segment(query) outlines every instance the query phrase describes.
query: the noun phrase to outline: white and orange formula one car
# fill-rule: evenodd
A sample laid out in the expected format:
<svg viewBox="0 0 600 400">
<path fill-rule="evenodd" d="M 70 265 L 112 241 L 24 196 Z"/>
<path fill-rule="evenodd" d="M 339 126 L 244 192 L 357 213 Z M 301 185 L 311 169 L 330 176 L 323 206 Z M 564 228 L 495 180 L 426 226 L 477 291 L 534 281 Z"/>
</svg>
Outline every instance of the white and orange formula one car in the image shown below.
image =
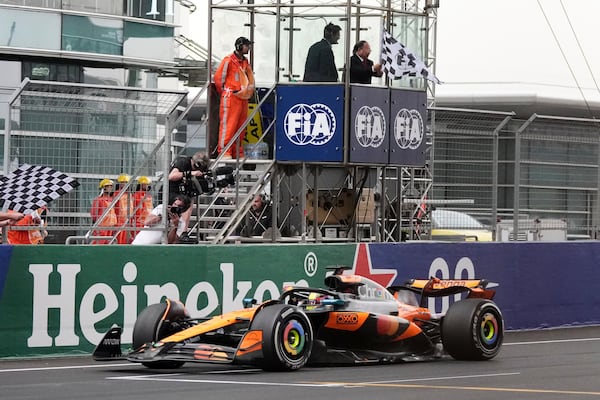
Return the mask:
<svg viewBox="0 0 600 400">
<path fill-rule="evenodd" d="M 181 302 L 170 300 L 149 306 L 140 313 L 134 325 L 132 350 L 123 355 L 120 338 L 122 329 L 116 325 L 109 330 L 94 351 L 94 358 L 99 361 L 123 359 L 142 364 L 150 368 L 177 368 L 187 362 L 222 363 L 257 366 L 265 370 L 295 370 L 308 365 L 365 364 L 428 360 L 450 356 L 460 360 L 488 360 L 497 356 L 503 341 L 503 321 L 501 312 L 492 299 L 495 293 L 486 280 L 443 280 L 436 278 L 425 280 L 410 280 L 403 285 L 386 288 L 363 276 L 344 274 L 348 267 L 335 267 L 333 273 L 325 278 L 325 288 L 292 287 L 285 290 L 279 298 L 266 301 L 258 305 L 251 299 L 245 301 L 247 308 L 202 320 L 190 318 Z M 435 314 L 425 307 L 428 298 L 452 296 L 463 292 L 462 300 L 453 302 L 444 315 Z"/>
</svg>

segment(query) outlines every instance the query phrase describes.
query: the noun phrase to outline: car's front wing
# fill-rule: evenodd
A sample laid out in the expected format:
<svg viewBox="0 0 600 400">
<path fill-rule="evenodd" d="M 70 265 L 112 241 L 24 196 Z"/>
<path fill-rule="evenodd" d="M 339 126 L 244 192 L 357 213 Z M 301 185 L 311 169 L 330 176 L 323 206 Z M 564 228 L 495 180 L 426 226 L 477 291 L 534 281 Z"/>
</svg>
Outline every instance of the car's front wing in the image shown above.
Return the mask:
<svg viewBox="0 0 600 400">
<path fill-rule="evenodd" d="M 122 354 L 120 337 L 122 332 L 122 328 L 114 325 L 105 335 L 93 353 L 94 359 L 98 361 L 107 361 L 121 359 L 126 359 L 133 362 L 146 363 L 161 361 L 224 363 L 254 364 L 263 357 L 262 349 L 263 341 L 262 331 L 252 330 L 245 333 L 236 347 L 217 344 L 184 341 L 180 342 L 162 342 L 148 343 L 126 354 Z"/>
</svg>

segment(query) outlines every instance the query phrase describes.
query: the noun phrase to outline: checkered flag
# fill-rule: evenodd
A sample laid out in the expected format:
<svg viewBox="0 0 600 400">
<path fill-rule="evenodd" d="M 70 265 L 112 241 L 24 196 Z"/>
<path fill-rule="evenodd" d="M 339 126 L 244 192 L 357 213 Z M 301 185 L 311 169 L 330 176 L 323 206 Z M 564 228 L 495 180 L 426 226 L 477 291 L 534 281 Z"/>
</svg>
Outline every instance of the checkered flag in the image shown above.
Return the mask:
<svg viewBox="0 0 600 400">
<path fill-rule="evenodd" d="M 26 214 L 46 205 L 51 201 L 67 193 L 80 184 L 74 179 L 61 172 L 48 167 L 24 164 L 8 175 L 0 177 L 0 209 L 5 211 L 9 209 Z"/>
<path fill-rule="evenodd" d="M 442 82 L 432 73 L 431 73 L 422 60 L 419 59 L 416 55 L 399 42 L 384 29 L 382 39 L 382 69 L 390 79 L 400 79 L 405 76 L 416 77 L 421 76 L 438 84 Z"/>
</svg>

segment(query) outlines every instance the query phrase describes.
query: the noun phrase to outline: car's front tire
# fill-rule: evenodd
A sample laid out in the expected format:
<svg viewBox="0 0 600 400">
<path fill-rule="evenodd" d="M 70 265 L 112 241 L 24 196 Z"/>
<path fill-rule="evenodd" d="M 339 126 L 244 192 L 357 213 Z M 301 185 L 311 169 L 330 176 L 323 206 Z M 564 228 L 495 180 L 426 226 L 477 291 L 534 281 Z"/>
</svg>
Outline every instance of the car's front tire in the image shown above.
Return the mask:
<svg viewBox="0 0 600 400">
<path fill-rule="evenodd" d="M 133 350 L 138 349 L 146 343 L 151 343 L 156 342 L 176 332 L 168 322 L 165 323 L 165 317 L 170 303 L 159 303 L 153 304 L 145 308 L 138 316 L 134 325 L 133 332 Z M 173 361 L 156 361 L 141 363 L 148 368 L 157 368 L 172 369 L 181 367 L 185 362 Z M 184 314 L 175 317 L 184 318 Z M 174 316 L 170 316 L 172 319 Z"/>
<path fill-rule="evenodd" d="M 313 344 L 313 332 L 311 323 L 306 314 L 296 307 L 282 304 L 278 304 L 265 307 L 259 311 L 252 321 L 250 330 L 263 330 L 263 359 L 258 362 L 259 366 L 265 370 L 274 371 L 286 371 L 299 369 L 306 365 L 311 355 Z"/>
</svg>

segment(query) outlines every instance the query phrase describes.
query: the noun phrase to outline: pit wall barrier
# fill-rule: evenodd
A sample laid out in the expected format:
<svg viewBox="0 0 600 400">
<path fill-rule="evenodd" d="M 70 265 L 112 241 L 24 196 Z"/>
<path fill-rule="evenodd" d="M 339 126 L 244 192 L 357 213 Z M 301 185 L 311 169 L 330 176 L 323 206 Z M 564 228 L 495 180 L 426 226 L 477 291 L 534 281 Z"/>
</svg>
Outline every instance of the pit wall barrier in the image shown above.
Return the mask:
<svg viewBox="0 0 600 400">
<path fill-rule="evenodd" d="M 115 324 L 124 326 L 123 343 L 130 343 L 133 325 L 137 315 L 146 305 L 158 302 L 164 296 L 181 299 L 193 317 L 203 317 L 242 308 L 243 298 L 253 297 L 259 301 L 278 296 L 284 286 L 292 284 L 322 287 L 327 265 L 347 265 L 353 267 L 355 273 L 367 276 L 385 286 L 402 283 L 411 278 L 439 277 L 448 279 L 483 278 L 499 284 L 495 300 L 503 312 L 506 328 L 512 330 L 600 324 L 600 247 L 597 242 L 533 243 L 415 243 L 195 246 L 0 246 L 0 358 L 85 354 L 90 353 L 105 331 Z M 428 306 L 438 312 L 444 312 L 455 297 L 432 300 Z"/>
</svg>

